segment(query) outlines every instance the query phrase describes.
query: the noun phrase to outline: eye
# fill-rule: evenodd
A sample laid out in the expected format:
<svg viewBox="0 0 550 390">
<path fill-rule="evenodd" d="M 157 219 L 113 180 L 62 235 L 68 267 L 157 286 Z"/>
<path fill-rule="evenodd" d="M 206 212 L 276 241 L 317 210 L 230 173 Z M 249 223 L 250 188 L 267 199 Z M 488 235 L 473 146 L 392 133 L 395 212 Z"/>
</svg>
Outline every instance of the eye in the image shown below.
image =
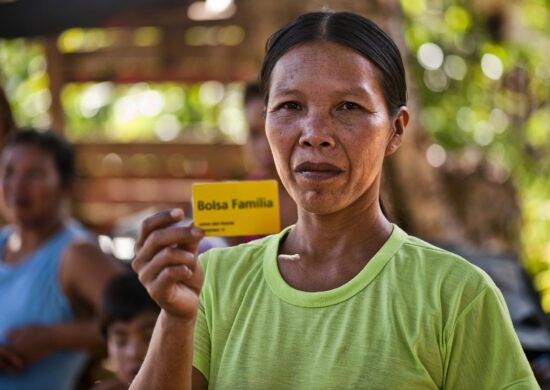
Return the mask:
<svg viewBox="0 0 550 390">
<path fill-rule="evenodd" d="M 11 167 L 6 167 L 0 170 L 0 179 L 5 180 L 12 176 L 12 171 Z"/>
<path fill-rule="evenodd" d="M 128 341 L 126 336 L 124 335 L 115 335 L 113 340 L 116 347 L 120 348 L 125 347 Z"/>
<path fill-rule="evenodd" d="M 361 109 L 361 105 L 360 107 L 358 104 L 351 102 L 343 102 L 339 107 L 340 109 L 348 111 Z"/>
<path fill-rule="evenodd" d="M 281 108 L 282 108 L 286 110 L 300 110 L 301 108 L 300 104 L 296 102 L 290 101 L 291 102 L 286 102 L 281 104 Z"/>
<path fill-rule="evenodd" d="M 34 169 L 30 171 L 29 176 L 32 179 L 40 179 L 43 177 L 43 173 L 42 170 L 36 169 Z"/>
</svg>

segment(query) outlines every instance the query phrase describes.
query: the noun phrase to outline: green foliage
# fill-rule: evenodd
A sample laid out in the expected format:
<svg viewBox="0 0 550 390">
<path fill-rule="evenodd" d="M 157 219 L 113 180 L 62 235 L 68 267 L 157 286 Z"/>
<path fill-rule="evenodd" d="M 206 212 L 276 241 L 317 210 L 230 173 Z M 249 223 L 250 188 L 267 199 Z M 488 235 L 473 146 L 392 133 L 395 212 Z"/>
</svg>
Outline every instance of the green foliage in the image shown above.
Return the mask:
<svg viewBox="0 0 550 390">
<path fill-rule="evenodd" d="M 534 276 L 536 287 L 542 292 L 544 309 L 550 312 L 550 55 L 550 23 L 550 1 L 526 0 L 506 4 L 500 13 L 492 9 L 474 9 L 471 2 L 456 0 L 401 0 L 406 20 L 405 36 L 412 55 L 411 68 L 422 110 L 420 119 L 438 144 L 448 150 L 477 149 L 496 160 L 511 173 L 520 195 L 522 208 L 522 240 L 524 264 Z"/>
<path fill-rule="evenodd" d="M 239 83 L 225 85 L 215 81 L 190 84 L 174 83 L 143 83 L 118 85 L 112 82 L 90 83 L 70 83 L 65 85 L 61 95 L 61 101 L 65 115 L 65 134 L 73 141 L 96 140 L 119 142 L 144 141 L 169 141 L 177 139 L 192 142 L 208 142 L 219 141 L 243 143 L 246 137 L 246 127 L 242 109 L 242 98 L 243 86 Z M 50 125 L 49 111 L 51 103 L 45 57 L 40 43 L 21 39 L 8 41 L 0 39 L 0 80 L 10 101 L 17 125 L 44 128 Z M 69 33 L 70 41 L 82 41 Z M 89 35 L 93 37 L 99 33 L 95 28 Z"/>
<path fill-rule="evenodd" d="M 51 102 L 51 97 L 48 87 L 49 83 L 46 71 L 46 63 L 41 45 L 21 39 L 8 41 L 0 39 L 0 83 L 3 87 L 10 101 L 16 123 L 20 126 L 48 127 L 50 121 L 48 112 Z"/>
<path fill-rule="evenodd" d="M 244 142 L 246 131 L 242 108 L 242 86 L 238 83 L 226 85 L 213 81 L 203 83 L 191 84 L 161 83 L 141 83 L 129 85 L 117 85 L 111 82 L 70 84 L 66 85 L 61 97 L 67 121 L 66 130 L 68 137 L 74 140 L 89 140 L 96 139 L 123 142 L 160 140 L 169 141 L 176 139 L 198 142 L 219 141 Z"/>
</svg>

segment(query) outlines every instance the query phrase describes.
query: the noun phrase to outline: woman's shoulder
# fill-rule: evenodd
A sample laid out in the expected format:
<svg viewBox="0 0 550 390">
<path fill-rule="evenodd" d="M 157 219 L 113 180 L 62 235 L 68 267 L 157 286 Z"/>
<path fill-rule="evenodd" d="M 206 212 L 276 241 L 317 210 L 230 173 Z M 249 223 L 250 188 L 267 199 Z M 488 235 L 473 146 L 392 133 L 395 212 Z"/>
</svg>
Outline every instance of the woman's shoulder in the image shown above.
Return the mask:
<svg viewBox="0 0 550 390">
<path fill-rule="evenodd" d="M 392 261 L 391 269 L 399 285 L 407 286 L 423 296 L 424 302 L 431 302 L 428 306 L 441 307 L 440 311 L 446 319 L 445 323 L 451 321 L 451 317 L 456 316 L 476 302 L 481 302 L 480 298 L 485 297 L 495 304 L 500 304 L 503 300 L 499 289 L 491 278 L 486 272 L 463 257 L 455 253 L 412 236 L 408 236 Z M 410 294 L 410 289 L 407 293 L 414 299 L 418 295 Z"/>
<path fill-rule="evenodd" d="M 436 245 L 423 240 L 414 236 L 409 235 L 403 244 L 402 249 L 403 254 L 407 256 L 414 256 L 419 261 L 429 263 L 430 266 L 435 267 L 455 269 L 459 269 L 466 272 L 472 272 L 476 275 L 480 269 L 476 266 L 460 255 L 449 250 L 445 249 L 444 245 Z"/>
<path fill-rule="evenodd" d="M 457 288 L 460 286 L 475 292 L 479 292 L 486 288 L 496 288 L 494 282 L 486 272 L 463 257 L 456 253 L 435 245 L 413 236 L 408 236 L 397 255 L 402 266 L 409 266 L 433 281 L 438 281 Z"/>
</svg>

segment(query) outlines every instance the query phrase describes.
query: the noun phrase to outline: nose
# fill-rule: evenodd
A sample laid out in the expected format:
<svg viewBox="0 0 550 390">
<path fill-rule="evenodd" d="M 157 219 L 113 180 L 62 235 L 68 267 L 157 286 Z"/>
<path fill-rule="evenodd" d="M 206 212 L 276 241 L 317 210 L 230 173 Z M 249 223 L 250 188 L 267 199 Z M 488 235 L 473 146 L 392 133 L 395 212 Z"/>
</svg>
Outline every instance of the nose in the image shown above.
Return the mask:
<svg viewBox="0 0 550 390">
<path fill-rule="evenodd" d="M 143 360 L 147 351 L 147 347 L 146 343 L 141 340 L 137 339 L 130 339 L 125 349 L 126 357 L 137 360 Z"/>
<path fill-rule="evenodd" d="M 334 136 L 334 124 L 330 117 L 330 114 L 325 114 L 321 112 L 317 112 L 312 110 L 305 119 L 301 135 L 300 134 L 299 145 L 304 147 L 323 148 L 333 148 L 336 144 Z"/>
</svg>

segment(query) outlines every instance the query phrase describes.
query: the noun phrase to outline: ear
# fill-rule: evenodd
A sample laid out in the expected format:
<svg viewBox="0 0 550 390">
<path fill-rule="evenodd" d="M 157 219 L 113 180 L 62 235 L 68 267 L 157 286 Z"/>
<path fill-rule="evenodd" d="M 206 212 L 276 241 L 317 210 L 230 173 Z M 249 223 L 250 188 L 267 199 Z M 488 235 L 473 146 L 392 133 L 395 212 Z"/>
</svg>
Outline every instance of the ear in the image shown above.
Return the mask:
<svg viewBox="0 0 550 390">
<path fill-rule="evenodd" d="M 388 156 L 394 153 L 400 147 L 406 127 L 409 121 L 409 114 L 408 110 L 406 106 L 399 107 L 397 114 L 393 117 L 392 128 L 392 134 L 390 139 L 386 148 L 385 155 Z"/>
</svg>

